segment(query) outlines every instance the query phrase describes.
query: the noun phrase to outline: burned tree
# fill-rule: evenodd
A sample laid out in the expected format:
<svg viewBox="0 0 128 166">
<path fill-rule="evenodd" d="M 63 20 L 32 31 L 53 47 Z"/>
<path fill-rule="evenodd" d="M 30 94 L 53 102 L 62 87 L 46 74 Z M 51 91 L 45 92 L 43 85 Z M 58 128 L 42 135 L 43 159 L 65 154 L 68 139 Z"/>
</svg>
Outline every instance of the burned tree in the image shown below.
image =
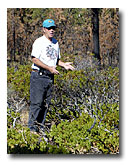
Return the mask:
<svg viewBox="0 0 128 166">
<path fill-rule="evenodd" d="M 92 27 L 93 41 L 93 51 L 95 58 L 97 58 L 99 61 L 99 63 L 101 59 L 100 56 L 100 50 L 99 35 L 99 9 L 97 8 L 91 8 L 92 14 Z"/>
</svg>

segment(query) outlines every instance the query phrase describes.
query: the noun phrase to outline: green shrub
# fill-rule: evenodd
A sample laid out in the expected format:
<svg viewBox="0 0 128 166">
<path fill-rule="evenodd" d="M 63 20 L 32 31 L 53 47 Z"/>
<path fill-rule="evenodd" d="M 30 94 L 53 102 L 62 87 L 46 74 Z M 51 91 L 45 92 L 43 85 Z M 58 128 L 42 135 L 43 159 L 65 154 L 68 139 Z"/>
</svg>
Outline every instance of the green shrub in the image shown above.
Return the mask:
<svg viewBox="0 0 128 166">
<path fill-rule="evenodd" d="M 92 114 L 96 111 L 98 115 L 100 112 L 100 117 L 104 116 L 104 108 L 98 108 L 102 105 L 102 107 L 103 107 L 108 104 L 115 104 L 119 105 L 119 70 L 118 68 L 112 69 L 113 68 L 109 68 L 106 70 L 98 71 L 95 67 L 94 69 L 90 68 L 87 68 L 85 72 L 84 70 L 76 71 L 62 72 L 59 76 L 55 76 L 55 83 L 53 97 L 52 102 L 48 116 L 52 120 L 57 121 L 55 122 L 59 123 L 61 119 L 66 119 L 71 120 L 75 118 L 79 117 L 82 111 L 86 110 L 90 113 Z M 95 110 L 94 108 L 95 105 Z"/>
<path fill-rule="evenodd" d="M 36 133 L 31 132 L 30 129 L 22 125 L 20 122 L 14 120 L 17 118 L 18 120 L 20 114 L 18 113 L 16 113 L 12 110 L 8 109 L 8 116 L 7 122 L 8 120 L 7 131 L 7 153 L 10 154 L 52 154 L 68 154 L 69 152 L 68 150 L 63 147 L 55 145 L 48 143 L 44 140 L 43 135 Z M 14 124 L 15 121 L 15 126 Z"/>
<path fill-rule="evenodd" d="M 8 66 L 7 75 L 8 86 L 10 85 L 12 89 L 14 89 L 22 99 L 23 97 L 27 100 L 25 101 L 29 101 L 30 92 L 29 94 L 30 86 L 30 80 L 31 66 L 29 65 L 19 65 L 17 70 L 16 68 L 15 70 L 15 67 L 14 67 L 9 68 Z"/>
<path fill-rule="evenodd" d="M 97 67 L 91 68 L 88 67 L 83 70 L 68 71 L 68 72 L 58 67 L 59 72 L 60 70 L 60 75 L 55 75 L 55 79 L 53 95 L 52 101 L 46 118 L 46 123 L 49 122 L 51 127 L 49 132 L 47 134 L 49 139 L 47 144 L 39 135 L 33 135 L 27 127 L 23 127 L 20 121 L 20 114 L 13 109 L 8 108 L 8 153 L 56 153 L 54 154 L 62 153 L 85 154 L 91 153 L 94 149 L 98 153 L 110 154 L 119 153 L 119 68 L 110 68 L 103 70 L 97 70 Z M 30 74 L 31 69 L 29 65 L 24 66 L 20 65 L 16 71 L 14 67 L 8 69 L 8 86 L 12 88 L 17 93 L 19 97 L 24 98 L 29 104 L 29 96 Z"/>
<path fill-rule="evenodd" d="M 110 120 L 111 121 L 117 125 L 118 125 L 117 120 L 118 122 L 118 117 L 113 119 L 112 115 L 107 117 L 107 122 L 102 122 L 99 126 L 97 122 L 96 125 L 90 130 L 89 130 L 93 124 L 93 120 L 94 121 L 88 113 L 82 113 L 82 115 L 77 119 L 71 122 L 67 121 L 61 121 L 61 123 L 56 126 L 57 125 L 53 125 L 49 134 L 49 138 L 56 143 L 56 145 L 62 146 L 71 151 L 72 153 L 77 154 L 81 154 L 90 153 L 92 148 L 96 148 L 98 151 L 99 152 L 106 154 L 116 153 L 119 152 L 119 131 L 115 129 L 113 124 L 110 124 Z M 113 116 L 119 114 L 118 110 L 115 109 L 114 112 Z"/>
</svg>

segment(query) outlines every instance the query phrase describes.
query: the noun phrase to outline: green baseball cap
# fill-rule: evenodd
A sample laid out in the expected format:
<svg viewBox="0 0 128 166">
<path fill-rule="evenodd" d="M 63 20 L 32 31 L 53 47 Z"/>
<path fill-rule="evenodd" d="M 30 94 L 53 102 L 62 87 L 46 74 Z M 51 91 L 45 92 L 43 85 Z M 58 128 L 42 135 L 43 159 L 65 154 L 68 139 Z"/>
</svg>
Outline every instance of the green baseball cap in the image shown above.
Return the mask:
<svg viewBox="0 0 128 166">
<path fill-rule="evenodd" d="M 42 26 L 46 28 L 48 28 L 54 26 L 56 27 L 54 20 L 50 19 L 46 19 L 45 21 L 44 19 Z"/>
</svg>

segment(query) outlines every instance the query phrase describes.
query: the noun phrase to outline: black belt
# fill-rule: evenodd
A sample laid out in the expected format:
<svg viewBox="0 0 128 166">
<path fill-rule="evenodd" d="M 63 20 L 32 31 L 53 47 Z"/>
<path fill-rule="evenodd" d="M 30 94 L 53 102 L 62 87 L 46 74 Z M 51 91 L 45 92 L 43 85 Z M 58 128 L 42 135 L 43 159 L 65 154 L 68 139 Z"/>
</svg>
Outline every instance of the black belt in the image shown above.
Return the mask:
<svg viewBox="0 0 128 166">
<path fill-rule="evenodd" d="M 32 71 L 40 73 L 38 74 L 40 75 L 53 76 L 55 74 L 53 74 L 49 71 L 45 69 L 39 69 L 41 70 L 33 69 L 32 70 Z"/>
</svg>

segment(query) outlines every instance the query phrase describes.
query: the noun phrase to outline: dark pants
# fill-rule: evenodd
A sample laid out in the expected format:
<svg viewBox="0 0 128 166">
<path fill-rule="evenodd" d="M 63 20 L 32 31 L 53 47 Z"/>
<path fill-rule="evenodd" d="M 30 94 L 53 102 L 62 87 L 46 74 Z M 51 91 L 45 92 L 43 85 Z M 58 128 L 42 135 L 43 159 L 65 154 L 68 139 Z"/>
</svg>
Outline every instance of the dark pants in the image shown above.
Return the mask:
<svg viewBox="0 0 128 166">
<path fill-rule="evenodd" d="M 41 73 L 32 71 L 30 81 L 30 109 L 29 116 L 28 127 L 31 129 L 29 130 L 38 131 L 41 126 L 43 128 L 44 123 L 46 116 L 49 104 L 50 104 L 53 85 L 54 77 L 54 75 L 47 75 L 45 74 L 41 75 L 39 74 Z"/>
</svg>

